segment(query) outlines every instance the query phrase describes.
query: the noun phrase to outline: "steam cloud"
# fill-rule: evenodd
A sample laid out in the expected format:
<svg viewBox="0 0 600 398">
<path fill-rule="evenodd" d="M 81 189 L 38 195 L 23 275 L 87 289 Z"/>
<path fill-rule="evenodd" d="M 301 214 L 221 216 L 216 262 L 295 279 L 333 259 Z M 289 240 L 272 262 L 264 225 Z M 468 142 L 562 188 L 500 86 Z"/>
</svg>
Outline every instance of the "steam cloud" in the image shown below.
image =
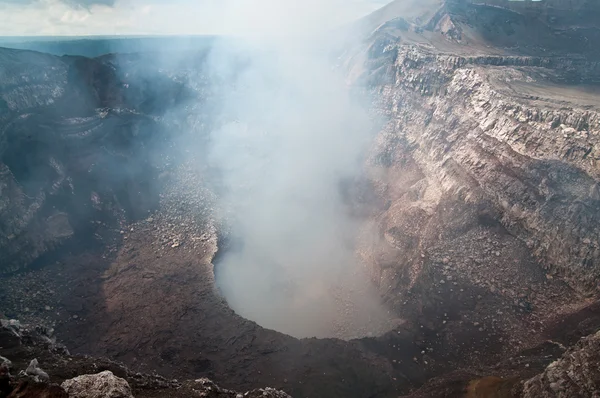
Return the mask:
<svg viewBox="0 0 600 398">
<path fill-rule="evenodd" d="M 383 310 L 367 287 L 368 282 L 358 266 L 354 252 L 354 243 L 357 221 L 350 216 L 340 189 L 341 181 L 358 175 L 374 126 L 360 97 L 355 95 L 340 73 L 335 69 L 329 56 L 308 29 L 303 36 L 285 35 L 286 31 L 278 31 L 278 37 L 250 35 L 241 46 L 246 57 L 243 68 L 232 64 L 232 54 L 221 48 L 214 48 L 209 61 L 211 73 L 217 75 L 236 69 L 229 82 L 230 89 L 221 99 L 220 108 L 221 118 L 226 121 L 211 133 L 208 163 L 219 171 L 225 189 L 221 198 L 224 208 L 232 211 L 231 226 L 236 243 L 217 263 L 217 282 L 232 309 L 266 327 L 285 332 L 298 337 L 331 336 L 333 326 L 342 311 L 358 311 L 365 317 L 351 322 L 357 333 L 376 317 L 383 318 Z M 264 15 L 276 8 L 288 13 L 294 9 L 279 6 L 264 11 Z M 297 26 L 293 26 L 289 34 L 296 33 Z M 281 23 L 266 24 L 281 27 Z"/>
</svg>

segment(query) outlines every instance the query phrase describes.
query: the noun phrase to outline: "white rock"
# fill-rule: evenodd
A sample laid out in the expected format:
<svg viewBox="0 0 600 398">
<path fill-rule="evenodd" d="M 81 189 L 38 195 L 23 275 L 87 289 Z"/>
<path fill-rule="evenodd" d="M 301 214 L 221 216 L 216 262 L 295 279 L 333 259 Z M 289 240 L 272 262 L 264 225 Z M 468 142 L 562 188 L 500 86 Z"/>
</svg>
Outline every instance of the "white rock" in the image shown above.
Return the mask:
<svg viewBox="0 0 600 398">
<path fill-rule="evenodd" d="M 92 375 L 82 375 L 69 380 L 64 381 L 61 386 L 69 395 L 70 398 L 133 398 L 130 387 L 126 380 L 118 377 L 108 370 L 100 373 Z"/>
<path fill-rule="evenodd" d="M 32 377 L 37 381 L 48 381 L 49 377 L 47 373 L 40 368 L 37 359 L 33 359 L 30 363 L 25 372 L 27 375 Z"/>
<path fill-rule="evenodd" d="M 4 357 L 0 356 L 0 366 L 6 366 L 7 368 L 11 368 L 12 366 L 12 362 L 8 359 Z"/>
</svg>

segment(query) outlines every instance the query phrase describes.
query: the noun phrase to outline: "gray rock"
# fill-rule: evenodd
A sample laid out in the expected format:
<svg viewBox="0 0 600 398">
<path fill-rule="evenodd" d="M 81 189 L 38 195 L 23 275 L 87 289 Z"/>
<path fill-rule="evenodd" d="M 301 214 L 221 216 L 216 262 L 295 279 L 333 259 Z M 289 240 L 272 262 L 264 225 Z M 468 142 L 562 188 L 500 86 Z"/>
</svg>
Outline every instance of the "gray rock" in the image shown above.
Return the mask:
<svg viewBox="0 0 600 398">
<path fill-rule="evenodd" d="M 0 366 L 5 366 L 7 368 L 11 368 L 12 366 L 12 362 L 8 359 L 2 356 L 0 356 Z"/>
<path fill-rule="evenodd" d="M 100 373 L 92 375 L 82 375 L 69 380 L 64 381 L 61 386 L 68 393 L 70 398 L 133 398 L 130 387 L 126 380 L 118 377 L 109 371 L 104 371 Z"/>
<path fill-rule="evenodd" d="M 278 390 L 269 387 L 257 389 L 243 393 L 243 394 L 228 390 L 220 387 L 210 380 L 205 378 L 194 380 L 194 390 L 200 392 L 200 396 L 225 396 L 238 398 L 242 397 L 247 398 L 292 398 L 288 394 L 280 390 Z"/>
<path fill-rule="evenodd" d="M 37 359 L 33 359 L 30 363 L 25 372 L 26 374 L 27 375 L 31 377 L 36 381 L 40 382 L 44 382 L 49 380 L 49 375 L 39 367 L 39 364 Z"/>
<path fill-rule="evenodd" d="M 564 354 L 562 358 L 550 364 L 543 373 L 525 382 L 522 394 L 522 398 L 560 398 L 583 397 L 600 397 L 600 332 L 581 340 Z"/>
</svg>

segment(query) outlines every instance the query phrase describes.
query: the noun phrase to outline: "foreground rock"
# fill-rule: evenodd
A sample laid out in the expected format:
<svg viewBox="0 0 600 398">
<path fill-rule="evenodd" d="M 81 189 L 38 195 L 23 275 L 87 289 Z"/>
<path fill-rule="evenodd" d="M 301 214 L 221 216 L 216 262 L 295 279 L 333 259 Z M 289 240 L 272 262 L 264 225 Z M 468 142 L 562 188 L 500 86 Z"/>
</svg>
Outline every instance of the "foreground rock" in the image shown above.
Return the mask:
<svg viewBox="0 0 600 398">
<path fill-rule="evenodd" d="M 63 382 L 61 386 L 69 395 L 70 398 L 133 398 L 129 384 L 124 379 L 117 377 L 110 371 L 105 371 L 94 375 L 83 375 Z"/>
<path fill-rule="evenodd" d="M 258 389 L 241 394 L 235 391 L 221 388 L 208 379 L 189 380 L 181 382 L 164 378 L 157 375 L 150 375 L 133 372 L 123 365 L 106 359 L 86 356 L 71 356 L 65 348 L 52 342 L 43 328 L 31 328 L 23 327 L 17 322 L 3 321 L 0 330 L 0 348 L 10 359 L 4 358 L 0 368 L 0 398 L 144 398 L 171 397 L 178 398 L 201 397 L 221 397 L 236 398 L 242 396 L 256 398 L 260 397 L 289 398 L 284 392 L 270 388 Z M 12 339 L 6 339 L 9 331 Z M 47 373 L 40 368 L 47 368 Z"/>
<path fill-rule="evenodd" d="M 550 364 L 543 373 L 525 382 L 522 394 L 522 398 L 557 398 L 580 397 L 595 397 L 600 396 L 600 332 L 583 339 L 565 353 L 561 359 Z"/>
</svg>

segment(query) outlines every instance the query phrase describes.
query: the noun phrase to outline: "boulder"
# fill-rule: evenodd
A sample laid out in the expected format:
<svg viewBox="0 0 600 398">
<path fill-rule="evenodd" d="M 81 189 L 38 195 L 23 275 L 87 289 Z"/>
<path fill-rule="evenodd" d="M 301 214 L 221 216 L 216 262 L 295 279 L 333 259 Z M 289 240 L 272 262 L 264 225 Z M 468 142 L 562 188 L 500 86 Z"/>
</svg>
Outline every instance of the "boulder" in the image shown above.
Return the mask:
<svg viewBox="0 0 600 398">
<path fill-rule="evenodd" d="M 33 378 L 36 382 L 45 382 L 49 380 L 49 375 L 39 367 L 39 364 L 37 359 L 33 359 L 30 363 L 25 372 L 27 376 L 29 376 Z"/>
<path fill-rule="evenodd" d="M 562 358 L 550 364 L 543 373 L 525 382 L 522 395 L 523 398 L 557 398 L 580 397 L 600 397 L 600 332 L 582 339 L 576 345 L 565 353 Z"/>
<path fill-rule="evenodd" d="M 127 381 L 114 375 L 111 371 L 104 371 L 97 374 L 80 376 L 64 381 L 61 386 L 68 394 L 70 398 L 133 398 L 130 387 Z"/>
</svg>

